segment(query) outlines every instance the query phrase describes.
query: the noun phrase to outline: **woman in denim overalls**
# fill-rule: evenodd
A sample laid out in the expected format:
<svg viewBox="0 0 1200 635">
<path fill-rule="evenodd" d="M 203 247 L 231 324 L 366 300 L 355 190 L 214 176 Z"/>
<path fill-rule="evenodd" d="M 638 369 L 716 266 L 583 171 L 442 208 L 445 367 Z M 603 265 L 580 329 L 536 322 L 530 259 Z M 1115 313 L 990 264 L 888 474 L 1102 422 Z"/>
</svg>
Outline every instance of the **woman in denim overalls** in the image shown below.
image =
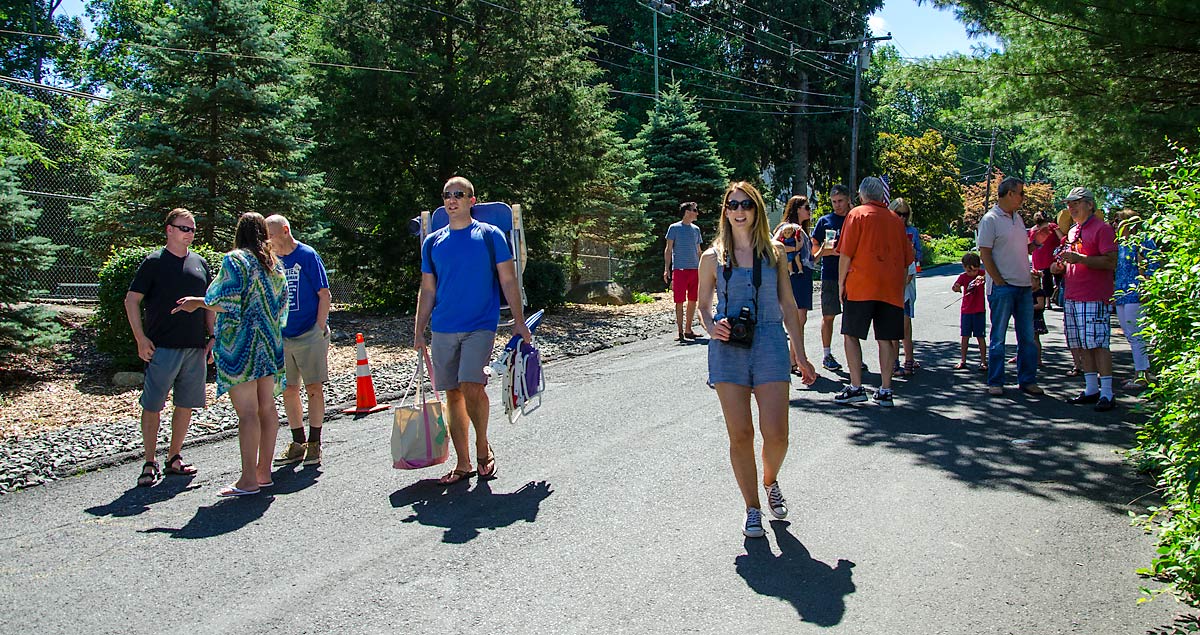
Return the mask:
<svg viewBox="0 0 1200 635">
<path fill-rule="evenodd" d="M 748 537 L 762 537 L 764 533 L 757 479 L 751 394 L 759 405 L 759 423 L 763 438 L 763 484 L 768 500 L 768 509 L 775 518 L 786 518 L 788 511 L 778 483 L 778 472 L 788 449 L 788 399 L 790 384 L 790 355 L 782 324 L 793 340 L 800 340 L 800 329 L 782 245 L 771 239 L 763 198 L 756 188 L 747 182 L 737 182 L 726 189 L 719 230 L 712 247 L 702 255 L 699 270 L 699 313 L 711 338 L 708 349 L 709 383 L 716 389 L 729 432 L 731 465 L 746 506 L 743 533 Z M 738 332 L 748 330 L 739 318 L 745 307 L 753 319 L 752 338 L 737 338 Z M 715 316 L 712 307 L 714 293 L 718 302 Z"/>
</svg>

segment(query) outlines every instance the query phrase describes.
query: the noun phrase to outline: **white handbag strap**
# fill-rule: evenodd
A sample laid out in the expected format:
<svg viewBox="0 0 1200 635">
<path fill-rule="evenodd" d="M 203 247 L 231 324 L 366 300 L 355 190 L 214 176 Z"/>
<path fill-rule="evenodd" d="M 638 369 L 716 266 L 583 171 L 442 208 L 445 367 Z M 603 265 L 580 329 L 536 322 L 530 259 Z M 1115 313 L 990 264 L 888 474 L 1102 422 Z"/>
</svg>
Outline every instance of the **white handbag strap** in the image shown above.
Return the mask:
<svg viewBox="0 0 1200 635">
<path fill-rule="evenodd" d="M 417 365 L 402 395 L 400 406 L 403 407 L 406 401 L 411 398 L 413 404 L 415 405 L 416 401 L 416 390 L 419 390 L 423 386 L 422 375 L 424 361 L 420 355 L 418 355 Z"/>
<path fill-rule="evenodd" d="M 418 372 L 422 367 L 422 362 L 429 367 L 429 378 L 435 402 L 440 400 L 434 374 L 432 361 L 427 347 L 422 348 L 422 354 L 418 362 Z M 420 386 L 422 406 L 427 402 L 427 396 L 423 381 Z"/>
</svg>

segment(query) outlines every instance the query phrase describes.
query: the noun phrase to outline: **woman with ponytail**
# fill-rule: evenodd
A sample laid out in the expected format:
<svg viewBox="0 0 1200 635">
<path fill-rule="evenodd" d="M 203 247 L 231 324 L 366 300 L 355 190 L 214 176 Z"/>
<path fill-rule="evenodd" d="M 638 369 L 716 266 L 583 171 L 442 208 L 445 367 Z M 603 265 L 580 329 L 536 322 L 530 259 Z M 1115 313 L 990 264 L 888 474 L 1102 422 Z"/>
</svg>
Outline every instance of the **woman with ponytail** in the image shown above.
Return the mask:
<svg viewBox="0 0 1200 635">
<path fill-rule="evenodd" d="M 288 313 L 288 293 L 282 265 L 271 249 L 264 217 L 256 213 L 247 213 L 240 216 L 235 235 L 234 250 L 224 256 L 219 273 L 207 290 L 206 297 L 181 297 L 175 310 L 190 312 L 200 308 L 217 312 L 214 354 L 217 370 L 217 396 L 228 391 L 239 420 L 238 434 L 241 458 L 241 476 L 236 482 L 220 491 L 218 496 L 246 496 L 260 493 L 261 489 L 272 485 L 271 467 L 279 421 L 274 398 L 283 391 L 284 361 L 281 330 Z"/>
</svg>

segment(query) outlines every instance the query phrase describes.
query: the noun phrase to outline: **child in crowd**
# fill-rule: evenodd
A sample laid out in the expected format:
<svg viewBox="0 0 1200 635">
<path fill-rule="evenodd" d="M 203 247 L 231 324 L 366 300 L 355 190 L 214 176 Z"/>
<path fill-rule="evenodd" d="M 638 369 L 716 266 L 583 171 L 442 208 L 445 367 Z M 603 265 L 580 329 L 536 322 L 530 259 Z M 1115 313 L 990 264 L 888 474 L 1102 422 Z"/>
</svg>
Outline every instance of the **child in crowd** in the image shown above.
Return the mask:
<svg viewBox="0 0 1200 635">
<path fill-rule="evenodd" d="M 962 262 L 964 272 L 957 278 L 952 287 L 953 292 L 963 292 L 960 320 L 960 362 L 955 365 L 955 369 L 964 369 L 967 365 L 967 356 L 970 338 L 975 337 L 978 345 L 981 358 L 978 370 L 987 371 L 987 349 L 984 339 L 986 331 L 986 312 L 984 292 L 984 272 L 981 259 L 977 253 L 970 252 L 963 255 Z"/>
<path fill-rule="evenodd" d="M 1046 279 L 1043 273 L 1034 268 L 1031 272 L 1031 286 L 1034 303 L 1034 337 L 1036 345 L 1038 358 L 1038 367 L 1042 365 L 1042 344 L 1039 336 L 1049 333 L 1045 319 L 1045 314 L 1052 291 L 1045 288 L 1044 283 Z"/>
</svg>

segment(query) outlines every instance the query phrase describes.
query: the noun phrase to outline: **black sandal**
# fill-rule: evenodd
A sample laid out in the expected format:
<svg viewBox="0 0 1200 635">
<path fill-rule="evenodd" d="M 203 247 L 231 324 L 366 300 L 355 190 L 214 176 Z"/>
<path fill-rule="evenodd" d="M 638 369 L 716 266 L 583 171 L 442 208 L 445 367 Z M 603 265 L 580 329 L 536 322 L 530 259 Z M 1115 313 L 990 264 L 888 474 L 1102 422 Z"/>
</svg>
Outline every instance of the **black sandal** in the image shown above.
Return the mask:
<svg viewBox="0 0 1200 635">
<path fill-rule="evenodd" d="M 154 485 L 161 476 L 161 472 L 158 463 L 151 461 L 146 461 L 143 465 L 141 474 L 137 477 L 137 486 L 142 487 L 148 487 Z"/>
<path fill-rule="evenodd" d="M 496 474 L 495 455 L 489 446 L 489 455 L 485 460 L 477 461 L 478 467 L 477 473 L 479 478 L 482 480 L 490 480 L 496 478 Z M 485 468 L 490 466 L 491 470 L 486 474 L 484 473 Z"/>
<path fill-rule="evenodd" d="M 164 473 L 170 475 L 179 475 L 190 476 L 195 475 L 198 471 L 195 467 L 184 462 L 180 454 L 168 458 L 164 465 Z M 174 465 L 178 461 L 179 467 L 175 469 Z"/>
</svg>

